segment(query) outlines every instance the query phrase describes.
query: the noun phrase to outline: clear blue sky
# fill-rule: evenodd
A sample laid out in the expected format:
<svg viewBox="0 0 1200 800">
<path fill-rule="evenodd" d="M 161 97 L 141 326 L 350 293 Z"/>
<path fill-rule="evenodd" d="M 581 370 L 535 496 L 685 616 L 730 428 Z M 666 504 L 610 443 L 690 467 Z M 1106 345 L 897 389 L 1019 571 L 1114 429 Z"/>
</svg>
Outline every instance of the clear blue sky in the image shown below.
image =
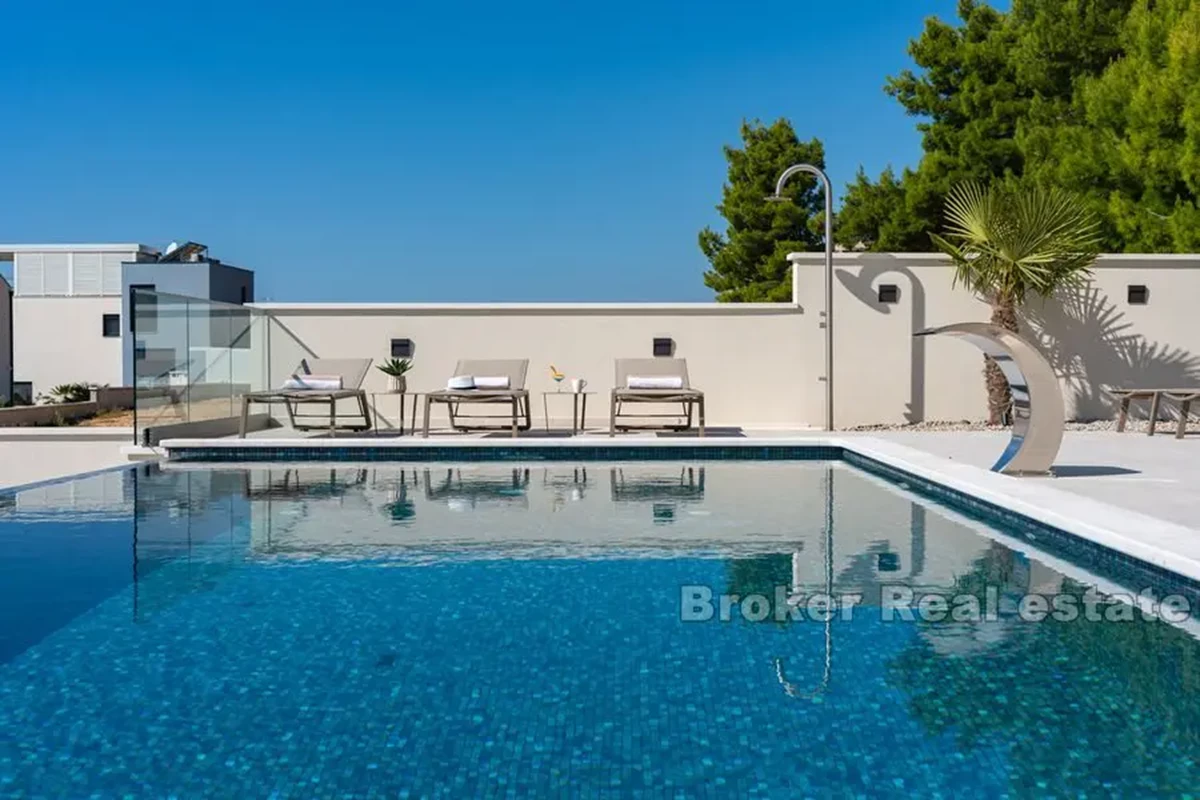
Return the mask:
<svg viewBox="0 0 1200 800">
<path fill-rule="evenodd" d="M 0 242 L 138 241 L 161 246 L 174 237 L 205 242 L 217 258 L 256 270 L 259 299 L 317 301 L 709 300 L 696 231 L 721 221 L 714 210 L 725 174 L 721 145 L 736 141 L 741 119 L 789 117 L 802 137 L 819 136 L 826 144 L 829 172 L 840 190 L 861 163 L 869 172 L 914 163 L 920 152 L 913 121 L 881 90 L 885 77 L 908 65 L 906 46 L 928 15 L 952 16 L 954 0 L 863 0 L 841 4 L 792 0 L 538 2 L 203 2 L 41 0 L 7 3 L 0 24 Z"/>
</svg>

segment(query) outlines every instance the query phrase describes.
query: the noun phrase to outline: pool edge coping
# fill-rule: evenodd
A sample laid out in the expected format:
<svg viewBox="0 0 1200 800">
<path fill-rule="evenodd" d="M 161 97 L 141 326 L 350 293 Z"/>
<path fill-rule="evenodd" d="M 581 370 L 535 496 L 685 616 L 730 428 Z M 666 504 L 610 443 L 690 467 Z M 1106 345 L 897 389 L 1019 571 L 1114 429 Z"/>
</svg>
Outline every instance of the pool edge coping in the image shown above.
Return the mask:
<svg viewBox="0 0 1200 800">
<path fill-rule="evenodd" d="M 871 437 L 842 439 L 843 450 L 946 490 L 961 494 L 995 509 L 1068 534 L 1191 580 L 1200 583 L 1200 531 L 1142 513 L 1017 477 L 1003 475 L 914 448 Z M 1140 539 L 1120 531 L 1138 530 Z"/>
<path fill-rule="evenodd" d="M 92 477 L 111 472 L 134 469 L 140 463 L 131 461 L 123 463 L 77 473 L 68 474 L 25 483 L 5 486 L 0 486 L 0 496 L 36 489 L 58 484 Z"/>
</svg>

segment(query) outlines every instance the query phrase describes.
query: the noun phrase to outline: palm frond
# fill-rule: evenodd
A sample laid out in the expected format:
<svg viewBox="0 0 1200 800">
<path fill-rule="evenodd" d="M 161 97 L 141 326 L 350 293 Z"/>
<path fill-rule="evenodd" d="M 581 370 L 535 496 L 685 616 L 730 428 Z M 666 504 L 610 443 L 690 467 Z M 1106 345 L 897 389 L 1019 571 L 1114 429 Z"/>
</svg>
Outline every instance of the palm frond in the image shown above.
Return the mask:
<svg viewBox="0 0 1200 800">
<path fill-rule="evenodd" d="M 1057 188 L 1028 187 L 1011 190 L 995 185 L 986 188 L 974 181 L 955 186 L 947 198 L 945 206 L 946 226 L 944 236 L 931 234 L 934 244 L 954 261 L 956 269 L 955 281 L 980 294 L 1005 297 L 1019 304 L 1029 292 L 1047 296 L 1060 287 L 1078 284 L 1087 277 L 1098 253 L 1099 239 L 1098 221 L 1075 197 Z"/>
</svg>

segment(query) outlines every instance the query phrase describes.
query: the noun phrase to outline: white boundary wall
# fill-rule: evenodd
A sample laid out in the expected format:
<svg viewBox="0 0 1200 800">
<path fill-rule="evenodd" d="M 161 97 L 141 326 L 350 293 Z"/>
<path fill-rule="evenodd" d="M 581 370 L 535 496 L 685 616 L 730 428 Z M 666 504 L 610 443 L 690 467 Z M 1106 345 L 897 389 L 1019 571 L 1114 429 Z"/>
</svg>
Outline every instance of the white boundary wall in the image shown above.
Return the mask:
<svg viewBox="0 0 1200 800">
<path fill-rule="evenodd" d="M 795 254 L 795 304 L 255 304 L 298 340 L 294 355 L 388 358 L 391 338 L 413 339 L 415 367 L 409 378 L 410 391 L 442 388 L 459 358 L 529 358 L 535 426 L 541 426 L 542 391 L 554 391 L 548 365 L 590 382 L 589 421 L 605 425 L 615 357 L 649 357 L 654 337 L 672 337 L 678 356 L 687 358 L 693 384 L 707 392 L 709 425 L 767 430 L 823 426 L 824 414 L 823 255 L 818 253 Z M 989 307 L 953 282 L 953 271 L 947 259 L 937 254 L 838 254 L 834 260 L 835 426 L 983 418 L 986 410 L 981 356 L 963 341 L 911 338 L 914 330 L 955 322 L 988 320 Z M 1200 255 L 1107 255 L 1100 259 L 1090 288 L 1067 295 L 1062 303 L 1030 301 L 1023 322 L 1063 377 L 1068 415 L 1090 419 L 1111 416 L 1112 406 L 1100 385 L 1200 386 Z M 1130 283 L 1149 287 L 1147 305 L 1130 305 L 1126 299 Z M 877 297 L 881 283 L 899 286 L 899 302 L 885 305 Z M 552 400 L 552 422 L 568 418 L 569 402 Z M 372 369 L 365 388 L 383 392 L 387 379 Z M 283 337 L 272 333 L 272 373 L 279 365 Z M 395 418 L 394 403 L 381 398 L 380 410 L 386 420 Z"/>
<path fill-rule="evenodd" d="M 982 419 L 987 415 L 981 356 L 973 346 L 959 340 L 911 337 L 913 331 L 957 322 L 989 320 L 990 307 L 961 286 L 955 288 L 950 260 L 939 254 L 838 253 L 835 257 L 834 308 L 835 423 L 837 427 L 916 420 Z M 1064 292 L 1050 300 L 1030 298 L 1021 314 L 1022 333 L 1037 342 L 1061 378 L 1069 418 L 1092 419 L 1112 417 L 1114 408 L 1102 386 L 1200 387 L 1200 255 L 1120 255 L 1101 256 L 1087 288 Z M 824 303 L 824 263 L 822 254 L 794 254 L 796 298 L 806 312 L 819 313 Z M 821 336 L 806 342 L 804 357 L 809 363 L 824 364 Z M 1149 302 L 1140 306 L 1127 302 L 1129 284 L 1148 287 Z M 878 287 L 888 283 L 899 287 L 899 303 L 879 303 Z"/>
<path fill-rule="evenodd" d="M 373 357 L 377 365 L 390 356 L 390 339 L 407 338 L 414 342 L 414 368 L 408 379 L 410 392 L 444 388 L 459 358 L 528 358 L 535 427 L 542 426 L 542 392 L 556 391 L 548 369 L 552 364 L 572 378 L 580 376 L 589 382 L 588 418 L 595 424 L 607 424 L 608 394 L 614 383 L 614 357 L 651 357 L 654 337 L 672 337 L 676 356 L 687 358 L 691 383 L 707 392 L 708 424 L 769 428 L 795 428 L 806 424 L 806 405 L 801 396 L 813 386 L 811 371 L 801 368 L 802 329 L 808 320 L 791 304 L 732 305 L 728 304 L 504 304 L 500 305 L 308 304 L 254 304 L 274 315 L 276 323 L 315 355 L 323 357 Z M 570 401 L 551 398 L 551 420 L 570 420 Z M 371 391 L 386 391 L 386 377 L 372 368 L 364 387 Z M 275 344 L 283 337 L 273 328 L 271 340 L 272 373 L 282 366 Z M 380 411 L 387 420 L 395 417 L 397 401 L 380 398 Z M 444 410 L 435 411 L 434 425 L 445 422 Z"/>
</svg>

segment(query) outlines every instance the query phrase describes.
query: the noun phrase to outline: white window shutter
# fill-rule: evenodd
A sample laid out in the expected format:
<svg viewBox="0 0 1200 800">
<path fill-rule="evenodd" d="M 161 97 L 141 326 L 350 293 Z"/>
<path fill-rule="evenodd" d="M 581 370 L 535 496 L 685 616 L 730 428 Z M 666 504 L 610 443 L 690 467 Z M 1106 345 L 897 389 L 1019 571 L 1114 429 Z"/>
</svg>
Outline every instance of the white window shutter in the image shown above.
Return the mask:
<svg viewBox="0 0 1200 800">
<path fill-rule="evenodd" d="M 97 296 L 102 294 L 102 264 L 101 253 L 75 253 L 73 259 L 72 280 L 73 284 L 71 294 L 78 296 Z"/>
<path fill-rule="evenodd" d="M 120 295 L 122 290 L 122 278 L 121 265 L 123 260 L 132 260 L 119 253 L 103 253 L 102 258 L 102 285 L 101 290 L 103 295 Z"/>
<path fill-rule="evenodd" d="M 17 253 L 14 257 L 14 265 L 15 291 L 17 295 L 30 296 L 41 296 L 44 292 L 44 276 L 43 257 L 41 253 Z"/>
<path fill-rule="evenodd" d="M 48 296 L 65 296 L 69 294 L 69 275 L 70 271 L 69 267 L 70 259 L 68 253 L 44 253 L 43 258 L 43 266 L 44 294 Z"/>
</svg>

